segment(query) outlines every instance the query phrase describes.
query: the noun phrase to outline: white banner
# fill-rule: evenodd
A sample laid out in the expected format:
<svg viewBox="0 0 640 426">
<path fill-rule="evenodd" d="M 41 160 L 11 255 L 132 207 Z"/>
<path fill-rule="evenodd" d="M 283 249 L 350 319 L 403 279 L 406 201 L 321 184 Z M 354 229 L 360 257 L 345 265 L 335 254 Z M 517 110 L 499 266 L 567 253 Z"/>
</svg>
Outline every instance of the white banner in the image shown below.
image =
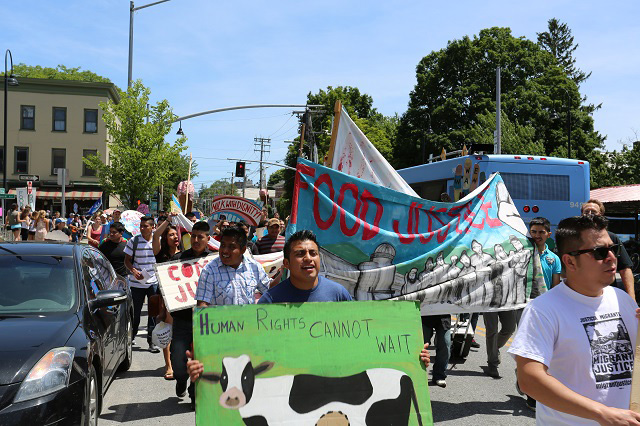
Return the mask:
<svg viewBox="0 0 640 426">
<path fill-rule="evenodd" d="M 195 297 L 199 278 L 206 264 L 219 255 L 217 253 L 213 253 L 208 256 L 181 261 L 175 261 L 156 264 L 155 267 L 156 275 L 167 309 L 171 312 L 194 307 L 196 303 Z M 253 258 L 261 264 L 269 276 L 272 277 L 276 274 L 282 265 L 283 261 L 283 251 L 269 254 L 252 256 Z"/>
<path fill-rule="evenodd" d="M 338 130 L 335 142 L 335 148 L 331 168 L 341 172 L 396 191 L 402 192 L 411 196 L 420 198 L 418 194 L 414 191 L 386 160 L 351 119 L 343 106 L 340 116 Z"/>
<path fill-rule="evenodd" d="M 36 194 L 37 190 L 33 189 L 29 195 L 28 188 L 17 188 L 16 193 L 17 203 L 20 210 L 27 205 L 31 206 L 32 211 L 35 211 L 36 198 Z"/>
</svg>

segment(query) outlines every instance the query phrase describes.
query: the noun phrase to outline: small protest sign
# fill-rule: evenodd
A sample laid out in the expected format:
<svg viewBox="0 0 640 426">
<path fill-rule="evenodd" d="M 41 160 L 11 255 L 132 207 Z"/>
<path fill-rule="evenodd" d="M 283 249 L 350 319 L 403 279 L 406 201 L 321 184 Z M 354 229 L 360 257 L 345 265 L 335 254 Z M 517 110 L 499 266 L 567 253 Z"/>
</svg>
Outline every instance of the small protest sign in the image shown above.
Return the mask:
<svg viewBox="0 0 640 426">
<path fill-rule="evenodd" d="M 208 262 L 218 256 L 217 252 L 204 257 L 196 258 L 192 259 L 161 263 L 154 266 L 162 295 L 165 301 L 165 305 L 170 312 L 193 307 L 196 305 L 195 296 L 199 278 L 202 271 Z M 261 264 L 269 276 L 273 278 L 283 264 L 283 252 L 277 252 L 265 255 L 257 255 L 253 256 L 254 260 Z"/>
<path fill-rule="evenodd" d="M 221 213 L 232 214 L 239 217 L 250 225 L 257 226 L 262 216 L 262 204 L 263 203 L 236 196 L 224 195 L 215 196 L 212 202 L 212 214 Z"/>
<path fill-rule="evenodd" d="M 204 364 L 204 372 L 196 385 L 196 425 L 243 425 L 260 418 L 260 424 L 276 425 L 359 424 L 430 425 L 432 420 L 426 372 L 418 357 L 423 341 L 418 305 L 414 302 L 370 301 L 352 302 L 220 306 L 196 309 L 193 320 L 195 357 Z"/>
</svg>

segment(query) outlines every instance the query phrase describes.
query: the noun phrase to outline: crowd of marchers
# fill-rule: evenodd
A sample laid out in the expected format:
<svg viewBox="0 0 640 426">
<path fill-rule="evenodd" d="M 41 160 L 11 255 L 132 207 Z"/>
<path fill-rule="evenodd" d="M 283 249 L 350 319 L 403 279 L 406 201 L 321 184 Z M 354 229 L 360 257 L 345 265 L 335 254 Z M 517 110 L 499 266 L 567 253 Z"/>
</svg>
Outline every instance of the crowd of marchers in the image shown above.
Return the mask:
<svg viewBox="0 0 640 426">
<path fill-rule="evenodd" d="M 617 236 L 608 231 L 603 203 L 592 199 L 582 205 L 582 216 L 566 218 L 559 223 L 555 235 L 556 249 L 552 252 L 547 243 L 552 231 L 549 221 L 539 216 L 529 223 L 530 238 L 536 249 L 548 291 L 530 301 L 524 309 L 483 313 L 486 330 L 487 375 L 499 380 L 500 350 L 516 331 L 509 353 L 515 358 L 517 366 L 517 389 L 525 398 L 527 405 L 534 410 L 539 424 L 605 424 L 640 425 L 640 414 L 629 410 L 632 364 L 615 361 L 624 357 L 633 357 L 639 317 L 629 256 Z M 285 240 L 284 233 L 285 222 L 276 217 L 264 220 L 258 225 L 267 229 L 264 235 L 257 239 L 256 228 L 245 223 L 234 223 L 221 216 L 217 219 L 199 220 L 191 213 L 186 215 L 193 223 L 186 250 L 180 227 L 173 224 L 173 213 L 142 217 L 138 235 L 132 236 L 119 221 L 121 212 L 114 210 L 110 216 L 98 211 L 84 226 L 88 243 L 98 248 L 112 264 L 116 272 L 127 278 L 134 304 L 133 334 L 137 337 L 143 305 L 148 304 L 146 335 L 149 352 L 162 352 L 151 339 L 155 323 L 163 321 L 172 327 L 172 340 L 164 350 L 164 379 L 175 380 L 175 394 L 182 399 L 188 395 L 195 410 L 195 383 L 203 372 L 203 364 L 192 357 L 192 309 L 169 312 L 162 301 L 154 268 L 155 263 L 204 257 L 211 253 L 210 239 L 216 239 L 219 255 L 206 264 L 200 275 L 196 292 L 197 307 L 261 303 L 340 302 L 353 300 L 344 287 L 320 275 L 320 249 L 315 235 L 309 230 L 298 231 Z M 419 359 L 428 366 L 431 358 L 427 349 L 435 333 L 435 357 L 432 370 L 432 384 L 444 387 L 451 348 L 451 315 L 432 316 L 424 315 L 422 321 L 425 346 L 416 350 Z M 17 239 L 42 239 L 42 232 L 82 225 L 82 218 L 49 219 L 47 212 L 19 211 L 16 206 L 9 212 L 8 223 Z M 283 268 L 276 276 L 270 277 L 252 255 L 283 251 Z M 479 314 L 468 317 L 475 330 Z M 288 271 L 288 278 L 283 280 L 283 269 Z"/>
</svg>

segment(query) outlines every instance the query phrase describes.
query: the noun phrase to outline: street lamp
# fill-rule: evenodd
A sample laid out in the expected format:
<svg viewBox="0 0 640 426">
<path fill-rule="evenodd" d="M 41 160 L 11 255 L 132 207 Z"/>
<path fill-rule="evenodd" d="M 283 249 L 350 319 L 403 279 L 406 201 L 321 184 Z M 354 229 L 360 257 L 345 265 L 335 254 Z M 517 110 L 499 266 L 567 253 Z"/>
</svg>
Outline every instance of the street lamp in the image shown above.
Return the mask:
<svg viewBox="0 0 640 426">
<path fill-rule="evenodd" d="M 129 41 L 129 45 L 128 68 L 128 88 L 130 88 L 132 84 L 132 70 L 133 48 L 133 22 L 134 12 L 138 10 L 142 9 L 162 3 L 170 1 L 171 0 L 161 0 L 152 3 L 137 7 L 134 7 L 134 2 L 130 0 L 130 18 Z"/>
<path fill-rule="evenodd" d="M 5 53 L 4 91 L 4 124 L 3 159 L 2 157 L 3 165 L 3 187 L 6 193 L 8 193 L 7 182 L 7 172 L 8 146 L 7 148 L 8 140 L 7 126 L 8 96 L 8 86 L 18 86 L 19 84 L 13 73 L 13 63 L 11 51 L 8 48 Z M 7 59 L 10 59 L 11 67 L 11 72 L 8 73 Z M 4 206 L 4 198 L 3 200 L 3 208 Z"/>
<path fill-rule="evenodd" d="M 183 136 L 184 134 L 184 133 L 181 126 L 181 120 L 180 123 L 178 131 L 177 130 L 176 135 Z"/>
</svg>

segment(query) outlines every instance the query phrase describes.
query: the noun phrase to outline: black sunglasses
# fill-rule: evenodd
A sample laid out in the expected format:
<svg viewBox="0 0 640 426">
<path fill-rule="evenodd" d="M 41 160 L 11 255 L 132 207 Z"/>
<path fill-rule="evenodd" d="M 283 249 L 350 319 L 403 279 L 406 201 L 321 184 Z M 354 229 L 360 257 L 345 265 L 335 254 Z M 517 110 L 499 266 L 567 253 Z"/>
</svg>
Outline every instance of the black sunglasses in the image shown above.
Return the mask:
<svg viewBox="0 0 640 426">
<path fill-rule="evenodd" d="M 566 253 L 572 256 L 575 256 L 586 253 L 593 253 L 594 258 L 597 260 L 604 260 L 608 256 L 609 250 L 617 257 L 620 251 L 620 244 L 613 244 L 615 245 L 607 246 L 596 247 L 589 249 L 577 250 Z"/>
</svg>

